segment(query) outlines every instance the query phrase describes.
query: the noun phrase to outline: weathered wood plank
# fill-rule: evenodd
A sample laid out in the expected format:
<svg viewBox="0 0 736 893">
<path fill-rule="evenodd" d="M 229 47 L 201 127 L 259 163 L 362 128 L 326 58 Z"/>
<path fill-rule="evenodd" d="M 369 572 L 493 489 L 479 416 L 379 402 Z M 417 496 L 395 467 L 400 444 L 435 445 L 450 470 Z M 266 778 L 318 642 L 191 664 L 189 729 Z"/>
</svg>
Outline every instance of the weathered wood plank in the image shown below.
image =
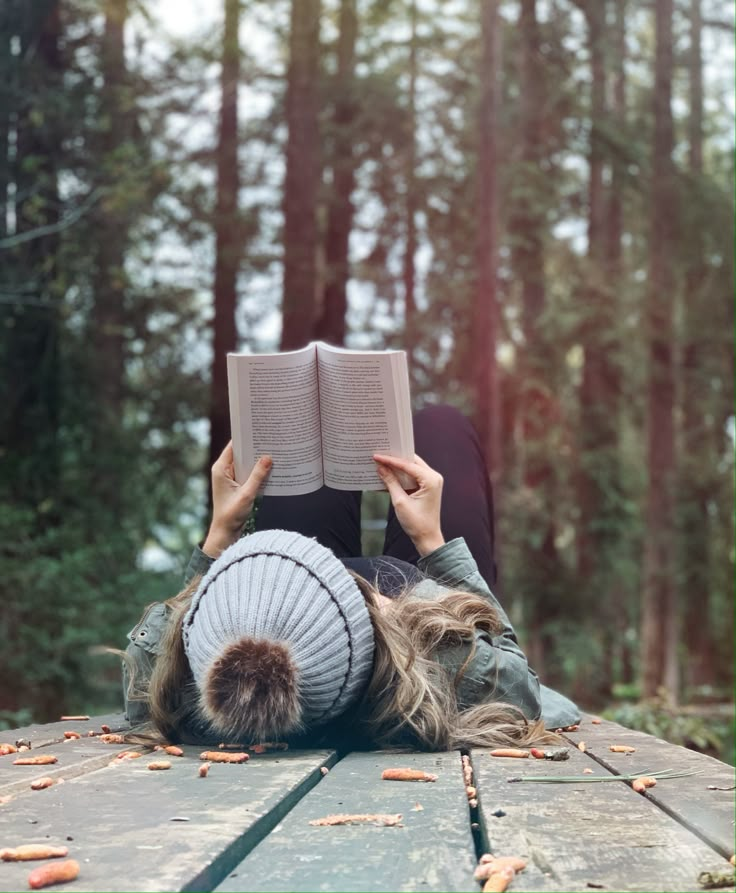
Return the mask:
<svg viewBox="0 0 736 893">
<path fill-rule="evenodd" d="M 91 717 L 86 721 L 74 721 L 56 722 L 4 730 L 0 730 L 0 743 L 8 743 L 15 744 L 17 740 L 23 738 L 31 741 L 31 747 L 41 747 L 64 740 L 64 731 L 75 731 L 84 737 L 90 729 L 99 733 L 102 724 L 108 725 L 113 732 L 129 730 L 130 725 L 121 712 Z"/>
<path fill-rule="evenodd" d="M 406 890 L 477 891 L 479 886 L 473 879 L 475 855 L 459 753 L 421 754 L 375 752 L 351 754 L 339 762 L 319 786 L 309 793 L 253 852 L 238 866 L 216 890 L 220 891 L 402 891 Z M 401 813 L 403 827 L 353 826 L 314 827 L 309 824 L 310 820 L 341 813 Z M 411 767 L 439 775 L 436 783 L 382 781 L 381 770 L 394 767 Z"/>
<path fill-rule="evenodd" d="M 64 891 L 150 891 L 210 890 L 224 878 L 310 788 L 321 780 L 320 766 L 328 766 L 336 759 L 332 751 L 297 751 L 284 754 L 253 755 L 246 765 L 213 764 L 207 778 L 198 777 L 200 747 L 185 747 L 185 757 L 167 757 L 173 766 L 169 771 L 148 771 L 146 757 L 87 774 L 46 790 L 17 797 L 0 809 L 4 826 L 2 846 L 41 842 L 69 846 L 70 856 L 81 863 L 80 879 L 64 886 Z M 30 865 L 9 863 L 0 866 L 0 891 L 24 890 Z"/>
<path fill-rule="evenodd" d="M 95 739 L 80 739 L 54 743 L 33 749 L 28 752 L 0 756 L 0 796 L 4 797 L 8 795 L 29 791 L 31 782 L 37 778 L 48 777 L 66 781 L 84 774 L 107 767 L 120 751 L 136 749 L 133 745 L 119 745 L 105 744 Z M 59 762 L 50 765 L 16 766 L 13 761 L 20 757 L 30 757 L 42 754 L 55 755 Z M 32 792 L 36 797 L 43 792 Z"/>
<path fill-rule="evenodd" d="M 587 717 L 577 732 L 564 734 L 573 742 L 585 741 L 589 753 L 604 766 L 616 774 L 628 773 L 633 768 L 693 770 L 697 775 L 662 781 L 647 791 L 646 796 L 727 858 L 734 853 L 734 816 L 736 805 L 734 768 L 716 759 L 608 721 L 593 725 Z M 612 744 L 622 744 L 636 747 L 636 752 L 632 754 L 612 753 L 608 747 Z M 727 790 L 710 790 L 709 786 L 731 789 Z"/>
<path fill-rule="evenodd" d="M 716 852 L 624 782 L 555 784 L 507 782 L 508 777 L 582 775 L 585 768 L 592 768 L 594 776 L 610 774 L 586 754 L 573 748 L 569 761 L 559 763 L 530 759 L 525 760 L 492 758 L 485 749 L 471 752 L 483 829 L 487 835 L 490 851 L 497 855 L 515 855 L 528 859 L 528 868 L 514 879 L 513 891 L 588 891 L 595 889 L 622 891 L 691 891 L 699 889 L 696 880 L 700 871 L 728 865 Z M 499 808 L 506 814 L 500 816 L 492 815 Z"/>
</svg>

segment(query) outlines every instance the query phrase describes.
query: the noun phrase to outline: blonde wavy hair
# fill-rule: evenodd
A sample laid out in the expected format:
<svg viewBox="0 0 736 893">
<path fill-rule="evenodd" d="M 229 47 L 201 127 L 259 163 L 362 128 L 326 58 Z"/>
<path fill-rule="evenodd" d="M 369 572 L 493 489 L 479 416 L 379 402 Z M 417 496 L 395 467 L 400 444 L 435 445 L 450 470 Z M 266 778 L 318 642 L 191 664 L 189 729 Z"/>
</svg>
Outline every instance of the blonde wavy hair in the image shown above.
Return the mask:
<svg viewBox="0 0 736 893">
<path fill-rule="evenodd" d="M 458 704 L 457 689 L 475 653 L 475 632 L 479 630 L 495 636 L 502 628 L 496 612 L 484 597 L 466 592 L 453 592 L 431 601 L 412 596 L 411 588 L 393 600 L 385 615 L 379 607 L 379 593 L 367 580 L 353 574 L 366 602 L 374 628 L 375 650 L 372 676 L 363 697 L 351 713 L 351 721 L 372 746 L 407 746 L 432 751 L 474 747 L 525 746 L 560 742 L 558 737 L 545 729 L 542 720 L 530 720 L 514 705 L 491 701 L 464 708 Z M 197 577 L 185 590 L 165 603 L 171 613 L 148 684 L 131 674 L 128 698 L 147 701 L 154 732 L 167 740 L 180 741 L 192 735 L 192 730 L 205 730 L 207 724 L 183 646 L 182 621 L 200 581 Z M 472 648 L 453 678 L 436 657 L 444 649 L 470 642 Z M 278 740 L 279 729 L 272 730 Z"/>
</svg>

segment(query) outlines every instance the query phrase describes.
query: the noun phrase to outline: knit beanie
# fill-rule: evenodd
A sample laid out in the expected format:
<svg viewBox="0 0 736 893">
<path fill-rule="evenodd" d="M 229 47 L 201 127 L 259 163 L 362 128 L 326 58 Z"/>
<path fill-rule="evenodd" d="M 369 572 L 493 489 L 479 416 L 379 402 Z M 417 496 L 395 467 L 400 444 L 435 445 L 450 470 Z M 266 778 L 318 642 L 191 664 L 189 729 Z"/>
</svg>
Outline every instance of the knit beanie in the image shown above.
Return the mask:
<svg viewBox="0 0 736 893">
<path fill-rule="evenodd" d="M 183 644 L 199 694 L 199 708 L 213 730 L 231 739 L 260 741 L 273 740 L 335 718 L 362 695 L 372 671 L 374 644 L 373 629 L 364 597 L 350 574 L 330 550 L 303 535 L 278 529 L 251 534 L 231 546 L 214 562 L 198 588 L 183 621 Z"/>
</svg>

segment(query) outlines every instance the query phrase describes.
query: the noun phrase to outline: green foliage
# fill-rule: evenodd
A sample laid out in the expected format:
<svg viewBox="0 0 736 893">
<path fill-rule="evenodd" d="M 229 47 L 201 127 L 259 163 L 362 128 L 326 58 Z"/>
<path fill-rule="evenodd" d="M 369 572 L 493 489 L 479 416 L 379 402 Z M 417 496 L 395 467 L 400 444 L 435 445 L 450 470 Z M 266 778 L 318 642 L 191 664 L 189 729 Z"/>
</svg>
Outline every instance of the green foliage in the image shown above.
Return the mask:
<svg viewBox="0 0 736 893">
<path fill-rule="evenodd" d="M 117 659 L 98 653 L 99 646 L 121 646 L 144 605 L 174 593 L 190 544 L 201 531 L 206 504 L 203 429 L 210 397 L 207 376 L 215 189 L 212 93 L 218 76 L 220 7 L 210 4 L 210 19 L 191 39 L 171 40 L 151 17 L 156 4 L 130 3 L 124 71 L 118 89 L 106 92 L 102 53 L 104 7 L 94 0 L 30 3 L 10 0 L 0 25 L 3 48 L 17 41 L 22 53 L 0 53 L 0 146 L 1 193 L 0 240 L 50 226 L 53 232 L 0 249 L 0 588 L 1 678 L 13 681 L 0 694 L 0 723 L 13 724 L 119 704 Z M 542 678 L 596 709 L 615 693 L 635 694 L 645 529 L 648 344 L 644 312 L 649 258 L 653 32 L 650 10 L 632 10 L 627 18 L 626 121 L 596 121 L 607 175 L 617 171 L 623 219 L 622 255 L 617 273 L 586 254 L 591 103 L 585 33 L 572 6 L 556 5 L 549 19 L 537 3 L 540 114 L 533 158 L 522 154 L 525 53 L 518 2 L 502 3 L 498 181 L 498 332 L 504 454 L 497 490 L 500 593 Z M 409 5 L 401 0 L 360 3 L 351 144 L 357 165 L 352 238 L 350 336 L 364 346 L 403 345 L 403 269 L 407 234 L 407 191 L 413 182 L 418 240 L 413 392 L 417 403 L 443 400 L 473 412 L 469 375 L 477 265 L 478 4 L 426 1 L 418 9 L 416 115 L 408 109 Z M 728 692 L 733 679 L 733 301 L 733 164 L 729 84 L 717 84 L 714 63 L 707 70 L 703 171 L 689 170 L 686 65 L 676 77 L 678 237 L 670 262 L 676 279 L 677 426 L 681 437 L 676 517 L 682 623 L 691 635 L 680 650 L 687 691 L 706 683 Z M 249 6 L 249 24 L 274 41 L 271 51 L 244 46 L 243 81 L 248 91 L 240 124 L 239 341 L 257 348 L 273 329 L 281 261 L 281 194 L 288 3 Z M 657 705 L 622 705 L 615 717 L 625 724 L 709 749 L 733 748 L 724 726 Z M 337 0 L 326 0 L 321 122 L 326 157 L 332 158 Z M 596 369 L 617 381 L 612 400 L 581 406 L 585 359 L 597 351 L 606 358 Z M 541 308 L 530 311 L 526 260 L 538 240 L 543 262 Z M 61 10 L 56 56 L 39 40 L 54 5 Z M 366 493 L 363 517 L 378 523 L 386 514 L 385 496 Z M 583 477 L 600 498 L 589 517 L 580 509 Z M 366 553 L 379 553 L 384 535 L 378 524 L 364 536 Z M 332 185 L 325 176 L 317 216 L 323 221 Z M 695 410 L 684 438 L 685 397 Z M 151 569 L 151 553 L 163 556 L 162 570 Z M 620 62 L 611 40 L 606 64 Z M 695 674 L 694 652 L 709 658 Z"/>
<path fill-rule="evenodd" d="M 602 712 L 602 716 L 629 728 L 662 738 L 672 743 L 715 756 L 733 765 L 734 761 L 734 728 L 733 717 L 712 712 L 709 716 L 705 708 L 697 713 L 687 708 L 676 708 L 663 699 L 652 699 L 640 702 L 616 704 Z"/>
<path fill-rule="evenodd" d="M 192 290 L 145 274 L 146 253 L 158 251 L 151 225 L 162 189 L 174 190 L 162 162 L 154 159 L 165 116 L 150 106 L 152 86 L 136 73 L 117 72 L 127 87 L 103 95 L 98 10 L 80 1 L 63 4 L 63 17 L 26 20 L 20 43 L 34 49 L 15 59 L 14 80 L 29 79 L 36 86 L 29 103 L 21 93 L 7 94 L 8 111 L 18 115 L 23 152 L 0 158 L 2 173 L 23 187 L 23 202 L 16 207 L 18 233 L 30 236 L 2 254 L 0 291 L 10 304 L 0 343 L 0 497 L 4 508 L 0 520 L 0 634 L 5 644 L 0 659 L 0 673 L 13 684 L 3 687 L 0 708 L 5 723 L 53 719 L 61 713 L 120 707 L 119 661 L 104 652 L 105 647 L 121 648 L 145 604 L 171 596 L 179 588 L 183 561 L 203 509 L 201 494 L 190 483 L 200 470 L 204 451 L 194 435 L 194 425 L 204 413 L 206 392 L 197 364 L 191 362 L 187 331 L 201 322 Z M 172 572 L 146 568 L 146 548 L 157 545 L 180 553 Z M 32 230 L 53 223 L 66 213 L 75 223 L 43 237 Z M 21 23 L 2 19 L 0 31 L 5 47 Z"/>
</svg>

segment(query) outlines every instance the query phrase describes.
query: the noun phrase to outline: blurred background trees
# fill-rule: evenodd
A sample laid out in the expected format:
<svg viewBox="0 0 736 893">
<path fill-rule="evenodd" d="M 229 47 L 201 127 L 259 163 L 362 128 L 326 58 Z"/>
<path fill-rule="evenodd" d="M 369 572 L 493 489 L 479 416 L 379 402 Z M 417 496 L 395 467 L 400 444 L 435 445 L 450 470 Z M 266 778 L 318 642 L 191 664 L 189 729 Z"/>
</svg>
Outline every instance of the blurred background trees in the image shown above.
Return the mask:
<svg viewBox="0 0 736 893">
<path fill-rule="evenodd" d="M 733 8 L 721 0 L 441 0 L 234 0 L 187 6 L 163 0 L 5 0 L 0 10 L 0 576 L 3 687 L 0 723 L 118 705 L 117 666 L 98 646 L 120 645 L 145 604 L 176 592 L 183 563 L 206 523 L 207 467 L 229 437 L 224 362 L 226 350 L 291 350 L 317 337 L 359 348 L 403 347 L 410 352 L 414 403 L 450 401 L 472 416 L 483 435 L 498 503 L 500 592 L 542 677 L 592 709 L 658 695 L 660 711 L 733 700 Z M 385 499 L 365 499 L 367 514 L 381 515 Z"/>
</svg>

